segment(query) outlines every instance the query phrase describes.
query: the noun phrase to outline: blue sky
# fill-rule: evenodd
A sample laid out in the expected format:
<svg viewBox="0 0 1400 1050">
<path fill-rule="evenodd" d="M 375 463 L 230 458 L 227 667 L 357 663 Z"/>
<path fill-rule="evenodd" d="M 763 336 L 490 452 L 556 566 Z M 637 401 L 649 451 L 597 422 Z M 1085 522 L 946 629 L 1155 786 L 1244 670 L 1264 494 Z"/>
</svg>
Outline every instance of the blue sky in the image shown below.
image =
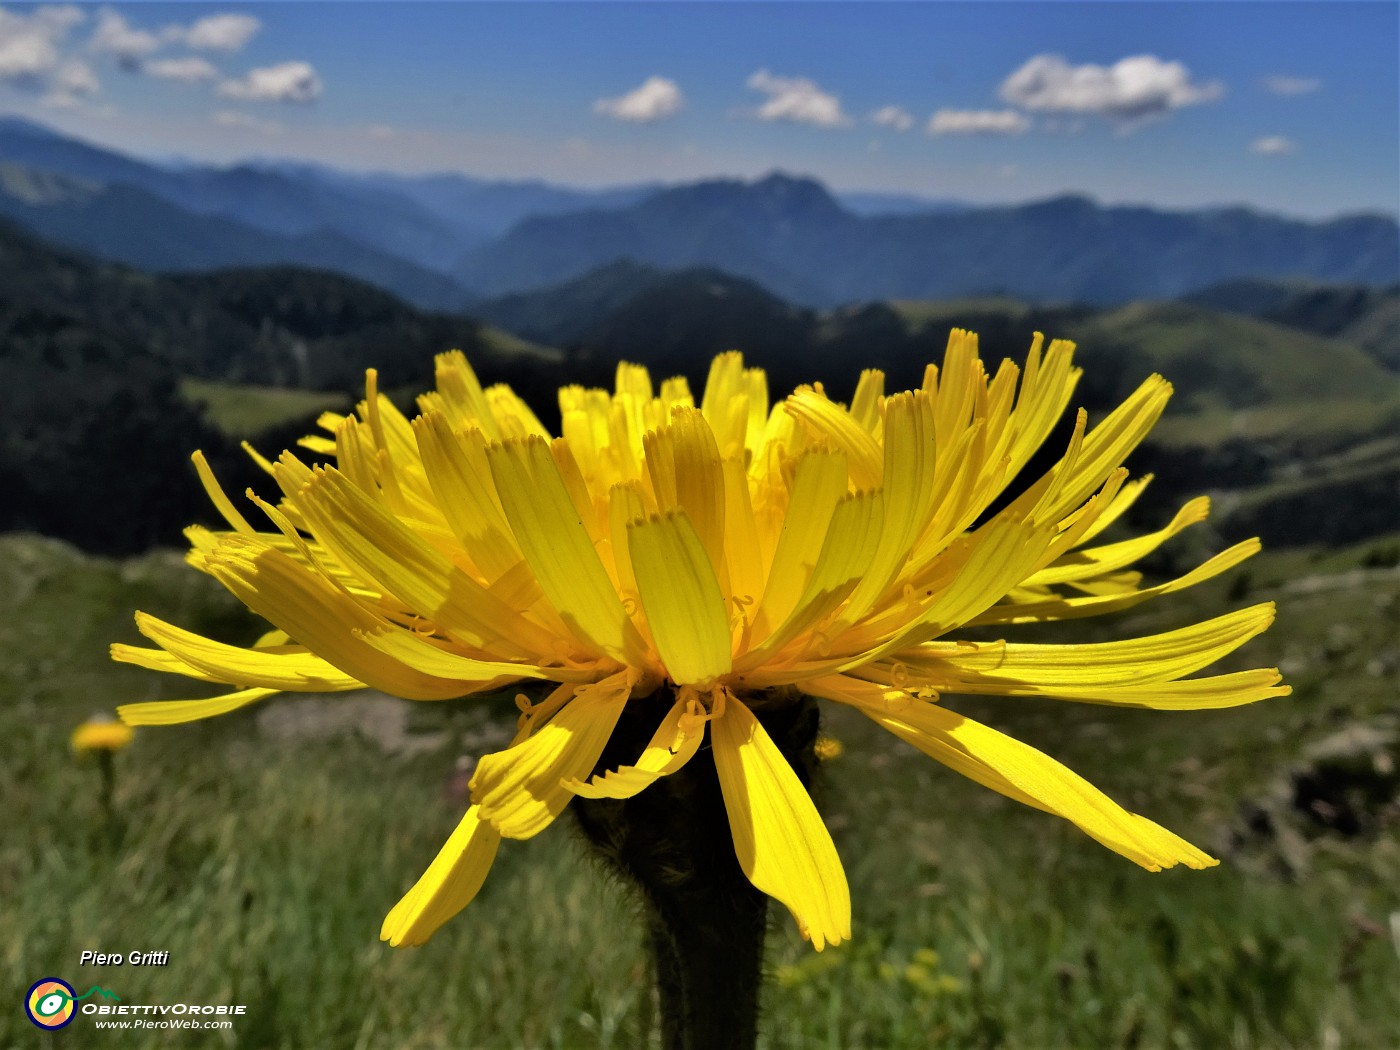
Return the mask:
<svg viewBox="0 0 1400 1050">
<path fill-rule="evenodd" d="M 1400 209 L 1400 7 L 1393 3 L 1020 3 L 366 3 L 30 5 L 0 6 L 0 107 L 136 153 L 224 162 L 252 156 L 298 158 L 357 168 L 464 173 L 595 185 L 727 175 L 753 177 L 775 168 L 817 176 L 838 189 L 891 191 L 978 201 L 1019 201 L 1072 190 L 1102 199 L 1183 207 L 1239 202 L 1300 215 Z"/>
</svg>

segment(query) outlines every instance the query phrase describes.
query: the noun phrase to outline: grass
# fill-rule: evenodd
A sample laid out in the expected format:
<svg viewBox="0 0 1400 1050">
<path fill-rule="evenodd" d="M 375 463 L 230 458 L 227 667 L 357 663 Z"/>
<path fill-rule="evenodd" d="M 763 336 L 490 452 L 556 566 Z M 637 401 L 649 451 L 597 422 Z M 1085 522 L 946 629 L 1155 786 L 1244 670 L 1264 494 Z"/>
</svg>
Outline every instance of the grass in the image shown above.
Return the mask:
<svg viewBox="0 0 1400 1050">
<path fill-rule="evenodd" d="M 1138 302 L 1096 313 L 1074 307 L 1037 308 L 1002 296 L 942 302 L 896 301 L 889 303 L 910 329 L 940 336 L 950 326 L 968 326 L 987 334 L 1008 327 L 1020 333 L 1033 324 L 1047 326 L 1046 337 L 1071 339 L 1081 346 L 1080 364 L 1120 370 L 1132 383 L 1153 370 L 1170 377 L 1177 390 L 1168 416 L 1199 417 L 1214 425 L 1219 440 L 1261 428 L 1269 437 L 1301 416 L 1306 427 L 1313 407 L 1321 407 L 1327 418 L 1320 425 L 1348 424 L 1347 415 L 1358 410 L 1376 419 L 1394 415 L 1399 388 L 1395 376 L 1362 348 L 1340 339 L 1322 338 L 1290 327 L 1180 302 Z M 1024 353 L 1019 346 L 991 347 L 993 360 L 1003 352 Z"/>
<path fill-rule="evenodd" d="M 1363 350 L 1344 341 L 1318 337 L 1280 325 L 1178 303 L 1143 302 L 1131 304 L 1094 317 L 1079 338 L 1085 348 L 1130 348 L 1135 365 L 1146 365 L 1172 378 L 1183 400 L 1201 408 L 1253 406 L 1324 399 L 1383 400 L 1394 397 L 1396 380 Z"/>
<path fill-rule="evenodd" d="M 524 339 L 510 332 L 484 324 L 479 331 L 480 337 L 488 349 L 503 357 L 525 355 L 538 358 L 542 364 L 557 364 L 560 356 L 559 351 Z"/>
<path fill-rule="evenodd" d="M 1391 823 L 1378 834 L 1342 838 L 1278 811 L 1301 854 L 1281 859 L 1282 839 L 1248 832 L 1240 803 L 1266 799 L 1310 745 L 1353 723 L 1381 725 L 1394 716 L 1400 589 L 1387 538 L 1342 551 L 1288 550 L 1264 556 L 1238 577 L 1145 607 L 1110 625 L 1075 625 L 1074 636 L 1159 630 L 1267 596 L 1281 600 L 1280 624 L 1246 651 L 1250 663 L 1285 661 L 1295 696 L 1233 711 L 1175 715 L 1021 700 L 951 701 L 1071 763 L 1123 801 L 1225 857 L 1212 871 L 1146 874 L 1060 822 L 987 793 L 892 740 L 858 716 L 838 710 L 826 725 L 847 747 L 828 767 L 821 801 L 850 874 L 856 938 L 839 949 L 813 954 L 775 907 L 762 1037 L 766 1050 L 864 1047 L 1053 1048 L 1350 1048 L 1388 1050 L 1400 1044 L 1400 947 L 1383 931 L 1400 908 L 1400 846 Z M 506 844 L 480 898 L 423 949 L 395 953 L 376 940 L 381 917 L 437 851 L 462 808 L 446 796 L 455 758 L 514 710 L 506 700 L 412 706 L 415 728 L 445 734 L 446 748 L 394 756 L 359 734 L 293 740 L 276 735 L 254 709 L 207 723 L 143 732 L 117 759 L 116 817 L 101 808 L 97 769 L 68 755 L 70 728 L 95 708 L 179 693 L 179 683 L 105 661 L 106 642 L 134 639 L 133 606 L 235 641 L 251 637 L 257 626 L 230 599 L 168 552 L 120 563 L 85 557 L 54 541 L 0 536 L 0 729 L 9 743 L 0 781 L 8 822 L 0 848 L 0 952 L 16 996 L 41 975 L 112 988 L 128 1002 L 244 1002 L 249 1010 L 231 1032 L 185 1032 L 160 1044 L 185 1047 L 588 1048 L 653 1046 L 646 970 L 632 903 L 584 857 L 565 820 L 533 842 Z M 169 950 L 166 968 L 78 967 L 86 950 Z M 39 1045 L 30 1024 L 14 1009 L 0 1012 L 0 1046 Z M 133 1031 L 78 1038 L 111 1047 L 152 1045 Z"/>
<path fill-rule="evenodd" d="M 1296 403 L 1271 404 L 1233 410 L 1215 408 L 1189 414 L 1165 416 L 1152 431 L 1153 443 L 1173 448 L 1211 448 L 1232 441 L 1281 446 L 1295 455 L 1302 451 L 1312 457 L 1353 442 L 1366 440 L 1374 435 L 1394 432 L 1400 421 L 1400 396 L 1386 400 L 1349 398 L 1333 399 L 1320 398 L 1309 402 L 1304 412 Z"/>
<path fill-rule="evenodd" d="M 242 441 L 299 420 L 313 421 L 323 411 L 347 411 L 351 405 L 351 399 L 347 394 L 250 385 L 242 385 L 187 378 L 181 381 L 181 393 L 187 401 L 204 406 L 205 415 L 214 426 L 230 438 Z"/>
</svg>

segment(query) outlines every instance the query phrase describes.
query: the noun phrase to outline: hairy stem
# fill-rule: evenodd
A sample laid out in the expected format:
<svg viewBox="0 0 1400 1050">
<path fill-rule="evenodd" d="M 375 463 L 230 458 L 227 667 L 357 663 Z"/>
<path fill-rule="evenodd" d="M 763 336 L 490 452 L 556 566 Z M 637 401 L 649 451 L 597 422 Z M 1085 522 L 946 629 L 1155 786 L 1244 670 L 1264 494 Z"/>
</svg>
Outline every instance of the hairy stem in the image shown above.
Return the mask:
<svg viewBox="0 0 1400 1050">
<path fill-rule="evenodd" d="M 754 888 L 738 865 L 711 750 L 706 744 L 684 768 L 628 800 L 577 800 L 570 806 L 591 845 L 607 864 L 640 891 L 647 913 L 648 941 L 659 997 L 663 1050 L 748 1050 L 755 1045 L 762 976 L 763 946 L 768 913 L 766 896 Z M 757 708 L 755 713 L 806 784 L 816 764 L 812 752 L 817 730 L 817 705 L 804 697 Z M 599 763 L 598 772 L 635 761 L 670 701 L 668 693 L 629 705 Z"/>
</svg>

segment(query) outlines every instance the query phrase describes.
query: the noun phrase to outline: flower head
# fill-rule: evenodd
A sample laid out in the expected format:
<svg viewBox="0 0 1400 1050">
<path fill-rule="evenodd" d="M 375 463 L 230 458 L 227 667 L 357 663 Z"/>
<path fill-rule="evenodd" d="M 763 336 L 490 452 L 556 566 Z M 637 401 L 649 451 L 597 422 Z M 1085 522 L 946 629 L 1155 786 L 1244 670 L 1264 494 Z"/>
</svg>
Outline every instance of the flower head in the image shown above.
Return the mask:
<svg viewBox="0 0 1400 1050">
<path fill-rule="evenodd" d="M 71 735 L 70 744 L 74 752 L 81 754 L 100 752 L 112 752 L 123 749 L 131 743 L 134 733 L 131 727 L 107 714 L 98 714 L 92 716 L 76 727 Z"/>
<path fill-rule="evenodd" d="M 413 700 L 445 700 L 533 682 L 553 685 L 538 703 L 521 696 L 518 732 L 508 748 L 482 758 L 471 781 L 472 806 L 424 875 L 388 915 L 381 935 L 395 945 L 421 943 L 477 894 L 503 837 L 526 839 L 546 828 L 575 796 L 627 798 L 681 768 L 709 739 L 740 866 L 755 886 L 785 904 L 817 949 L 851 935 L 847 880 L 830 836 L 801 783 L 755 714 L 793 689 L 852 708 L 954 770 L 1004 795 L 1067 819 L 1109 848 L 1150 870 L 1217 863 L 1185 840 L 1120 806 L 1049 756 L 940 704 L 943 692 L 1031 696 L 1169 710 L 1229 707 L 1289 692 L 1273 668 L 1190 678 L 1268 627 L 1274 608 L 1261 604 L 1154 637 L 1076 645 L 954 640 L 949 634 L 968 625 L 1000 628 L 1111 613 L 1206 580 L 1250 557 L 1258 541 L 1241 542 L 1180 577 L 1149 586 L 1129 566 L 1208 513 L 1205 498 L 1189 501 L 1163 529 L 1131 540 L 1099 541 L 1148 484 L 1120 467 L 1163 411 L 1171 386 L 1155 375 L 1091 430 L 1082 409 L 1060 461 L 1029 482 L 1019 477 L 1068 406 L 1078 377 L 1070 343 L 1034 341 L 1023 369 L 1007 361 L 988 376 L 972 334 L 954 330 L 941 368 L 930 365 L 919 389 L 886 396 L 881 372 L 865 372 L 848 407 L 813 384 L 770 407 L 765 375 L 731 352 L 715 358 L 699 406 L 682 378 L 654 385 L 643 367 L 619 365 L 615 390 L 561 389 L 562 437 L 552 438 L 523 401 L 504 385 L 483 389 L 460 352 L 437 358 L 437 391 L 423 395 L 412 422 L 377 391 L 374 372 L 355 415 L 321 417 L 327 434 L 301 442 L 336 465 L 311 467 L 289 451 L 264 466 L 283 493 L 276 506 L 248 493 L 272 525 L 257 530 L 223 493 L 200 455 L 194 461 L 229 530 L 190 529 L 191 559 L 275 627 L 248 650 L 220 643 L 138 613 L 139 628 L 159 649 L 113 646 L 115 659 L 235 687 L 216 698 L 128 705 L 119 711 L 128 724 L 168 724 L 225 713 L 282 691 L 352 690 L 367 685 Z M 625 704 L 654 713 L 656 733 L 632 764 L 592 775 Z M 1014 481 L 1020 491 L 995 513 L 988 509 Z"/>
</svg>

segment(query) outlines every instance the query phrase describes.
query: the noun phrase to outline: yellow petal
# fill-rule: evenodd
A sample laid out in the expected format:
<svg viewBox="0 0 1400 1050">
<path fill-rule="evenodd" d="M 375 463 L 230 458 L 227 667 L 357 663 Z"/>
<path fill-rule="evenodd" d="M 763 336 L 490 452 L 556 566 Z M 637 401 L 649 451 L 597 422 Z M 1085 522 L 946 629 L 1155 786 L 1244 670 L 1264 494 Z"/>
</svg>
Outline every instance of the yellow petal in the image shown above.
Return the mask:
<svg viewBox="0 0 1400 1050">
<path fill-rule="evenodd" d="M 865 430 L 874 434 L 880 419 L 879 407 L 884 395 L 885 373 L 879 370 L 867 369 L 862 371 L 851 403 L 850 414 L 853 420 Z"/>
<path fill-rule="evenodd" d="M 872 489 L 881 486 L 883 473 L 883 453 L 877 441 L 843 406 L 831 402 L 824 394 L 808 387 L 802 387 L 785 401 L 789 411 L 846 453 L 852 483 L 856 489 Z"/>
<path fill-rule="evenodd" d="M 732 670 L 730 635 L 724 600 L 707 554 L 686 515 L 674 512 L 629 524 L 628 543 L 631 563 L 653 638 L 671 679 L 678 684 L 704 684 Z"/>
<path fill-rule="evenodd" d="M 565 786 L 576 795 L 589 798 L 630 798 L 662 777 L 677 771 L 693 757 L 704 738 L 704 719 L 691 709 L 696 703 L 688 698 L 678 698 L 635 763 L 591 777 L 587 782 L 576 780 L 568 781 Z"/>
<path fill-rule="evenodd" d="M 583 687 L 550 721 L 519 744 L 481 758 L 471 784 L 473 801 L 481 807 L 481 820 L 488 821 L 507 838 L 525 839 L 539 833 L 556 818 L 574 795 L 564 784 L 591 774 L 631 691 L 632 675 L 624 672 L 591 686 Z"/>
<path fill-rule="evenodd" d="M 527 403 L 517 395 L 508 384 L 498 383 L 486 389 L 486 395 L 492 412 L 505 436 L 520 436 L 535 435 L 545 439 L 551 436 Z"/>
<path fill-rule="evenodd" d="M 138 612 L 135 620 L 142 634 L 176 657 L 223 682 L 279 690 L 305 692 L 332 692 L 364 688 L 364 683 L 339 670 L 321 658 L 309 652 L 274 652 L 246 649 L 217 642 L 167 623 L 153 616 Z"/>
<path fill-rule="evenodd" d="M 441 395 L 454 423 L 459 425 L 470 424 L 482 430 L 489 439 L 497 440 L 501 437 L 489 401 L 466 357 L 458 349 L 437 355 L 435 359 L 435 376 L 437 391 Z"/>
<path fill-rule="evenodd" d="M 1056 479 L 1057 496 L 1043 510 L 1046 519 L 1062 518 L 1074 507 L 1079 505 L 1099 486 L 1110 471 L 1120 465 L 1147 435 L 1160 417 L 1172 393 L 1172 385 L 1159 375 L 1152 375 L 1141 384 L 1137 390 L 1097 426 L 1085 435 L 1081 452 L 1071 469 Z"/>
<path fill-rule="evenodd" d="M 659 511 L 684 510 L 717 574 L 723 566 L 726 487 L 722 463 L 715 438 L 703 414 L 695 409 L 679 408 L 673 411 L 670 424 L 646 434 L 644 440 L 647 468 L 651 476 Z"/>
<path fill-rule="evenodd" d="M 495 829 L 480 819 L 479 807 L 472 806 L 422 876 L 389 913 L 382 925 L 380 938 L 394 947 L 417 946 L 426 942 L 440 926 L 458 913 L 476 896 L 486 877 L 495 858 L 501 837 Z"/>
<path fill-rule="evenodd" d="M 1042 357 L 1043 334 L 1035 333 L 1022 378 L 1021 389 L 1010 423 L 1015 435 L 1010 446 L 1009 476 L 1014 476 L 1021 471 L 1034 453 L 1043 445 L 1068 405 L 1082 371 L 1072 367 L 1074 343 L 1064 340 L 1053 340 Z"/>
<path fill-rule="evenodd" d="M 736 457 L 724 459 L 723 470 L 726 496 L 724 537 L 725 543 L 724 562 L 729 574 L 729 594 L 744 605 L 752 606 L 761 598 L 765 585 L 766 574 L 759 534 L 753 510 L 747 475 L 743 461 Z"/>
<path fill-rule="evenodd" d="M 847 492 L 847 473 L 846 456 L 843 452 L 822 450 L 805 454 L 796 464 L 789 500 L 765 589 L 755 622 L 754 639 L 759 641 L 786 619 L 796 605 L 816 565 L 836 507 Z"/>
<path fill-rule="evenodd" d="M 747 402 L 750 390 L 743 364 L 743 357 L 737 350 L 718 354 L 713 360 L 704 387 L 701 404 L 701 411 L 712 429 L 722 456 L 726 458 L 740 454 L 745 442 L 749 408 Z M 742 406 L 743 414 L 732 411 L 736 404 Z"/>
<path fill-rule="evenodd" d="M 211 500 L 220 513 L 234 530 L 244 533 L 252 533 L 254 529 L 234 506 L 218 482 L 202 451 L 195 451 L 191 457 L 200 480 Z"/>
<path fill-rule="evenodd" d="M 497 499 L 486 456 L 486 440 L 478 429 L 453 430 L 446 416 L 439 412 L 427 412 L 412 422 L 424 464 L 444 517 L 460 543 L 487 580 L 493 581 L 520 561 L 521 556 Z"/>
<path fill-rule="evenodd" d="M 1125 512 L 1133 506 L 1138 498 L 1153 479 L 1153 474 L 1146 474 L 1141 477 L 1125 483 L 1108 506 L 1081 538 L 1081 542 L 1086 542 L 1104 531 Z"/>
<path fill-rule="evenodd" d="M 1159 683 L 1124 684 L 1100 687 L 1081 686 L 1072 691 L 1057 693 L 1058 698 L 1101 705 L 1138 707 L 1160 710 L 1194 710 L 1217 709 L 1240 706 L 1271 698 L 1290 695 L 1293 687 L 1280 684 L 1282 676 L 1277 668 L 1263 668 L 1207 677 Z"/>
<path fill-rule="evenodd" d="M 1122 610 L 1153 598 L 1199 584 L 1236 566 L 1260 551 L 1261 546 L 1257 537 L 1242 542 L 1216 555 L 1182 576 L 1164 583 L 1123 594 L 1095 595 L 1086 597 L 1037 599 L 1000 604 L 967 621 L 966 626 L 998 625 L 1052 621 L 1093 616 Z"/>
<path fill-rule="evenodd" d="M 817 951 L 850 938 L 850 898 L 845 874 L 831 837 L 804 786 L 752 712 L 735 697 L 725 697 L 723 714 L 710 721 L 714 758 L 740 866 L 755 887 L 785 904 Z"/>
<path fill-rule="evenodd" d="M 935 642 L 897 655 L 926 674 L 938 689 L 954 692 L 1073 696 L 1084 688 L 1164 682 L 1182 678 L 1229 654 L 1268 628 L 1274 620 L 1274 603 L 1264 603 L 1177 630 L 1139 638 L 1088 644 L 958 643 Z"/>
<path fill-rule="evenodd" d="M 991 606 L 1031 569 L 1051 540 L 1054 528 L 997 518 L 974 533 L 959 547 L 948 552 L 940 574 L 946 582 L 927 584 L 924 589 L 931 596 L 927 605 L 916 611 L 909 624 L 885 644 L 841 664 L 842 670 L 858 666 L 891 652 L 907 648 L 912 644 L 936 637 L 966 622 Z"/>
<path fill-rule="evenodd" d="M 144 702 L 117 706 L 117 713 L 123 722 L 130 726 L 179 724 L 224 714 L 275 694 L 277 689 L 253 688 L 205 699 Z"/>
<path fill-rule="evenodd" d="M 297 502 L 317 536 L 343 564 L 355 567 L 363 577 L 375 581 L 414 612 L 429 619 L 455 638 L 468 644 L 516 657 L 551 652 L 554 637 L 507 606 L 337 470 L 316 470 L 313 480 L 298 493 Z"/>
<path fill-rule="evenodd" d="M 847 495 L 837 506 L 819 557 L 804 592 L 785 621 L 758 645 L 751 648 L 735 664 L 735 669 L 742 672 L 757 668 L 794 639 L 826 618 L 857 586 L 875 554 L 881 535 L 884 502 L 882 492 L 876 491 Z M 831 639 L 824 633 L 804 639 L 804 645 L 817 648 L 819 655 L 827 655 Z"/>
<path fill-rule="evenodd" d="M 391 694 L 410 699 L 435 700 L 460 696 L 464 692 L 461 683 L 424 674 L 388 658 L 357 637 L 356 632 L 370 632 L 386 623 L 349 595 L 280 551 L 235 537 L 226 538 L 217 551 L 209 553 L 209 571 L 251 610 L 286 632 L 299 643 L 355 679 Z"/>
<path fill-rule="evenodd" d="M 434 676 L 483 686 L 501 686 L 522 678 L 585 682 L 595 679 L 598 674 L 592 669 L 543 668 L 534 664 L 476 659 L 456 652 L 443 643 L 417 635 L 410 631 L 386 625 L 372 630 L 357 632 L 357 636 L 382 653 L 412 668 Z"/>
<path fill-rule="evenodd" d="M 922 391 L 895 395 L 887 400 L 884 421 L 883 511 L 878 549 L 849 602 L 830 629 L 833 638 L 862 618 L 897 577 L 928 519 L 929 504 L 934 478 L 934 462 L 932 408 L 927 396 Z"/>
<path fill-rule="evenodd" d="M 489 447 L 488 459 L 507 518 L 523 554 L 532 567 L 544 593 L 581 642 L 589 645 L 599 655 L 606 654 L 634 666 L 646 666 L 647 651 L 633 626 L 566 489 L 546 443 L 538 437 Z"/>
<path fill-rule="evenodd" d="M 1198 869 L 1219 863 L 1195 847 L 1143 817 L 1127 811 L 1069 769 L 1030 746 L 936 704 L 916 699 L 890 707 L 884 687 L 834 677 L 803 683 L 804 691 L 856 706 L 862 713 L 920 750 L 975 781 L 1012 798 L 1067 819 L 1102 844 L 1151 871 L 1182 864 Z"/>
<path fill-rule="evenodd" d="M 172 673 L 212 683 L 226 684 L 226 679 L 207 673 L 179 659 L 166 651 L 133 646 L 121 643 L 112 643 L 109 648 L 111 658 L 115 661 L 166 673 Z"/>
<path fill-rule="evenodd" d="M 1066 555 L 1023 581 L 1026 586 L 1044 586 L 1084 579 L 1115 571 L 1141 559 L 1186 528 L 1205 520 L 1209 513 L 1210 499 L 1203 496 L 1192 500 L 1182 507 L 1167 526 L 1157 531 L 1112 544 L 1077 551 Z"/>
</svg>

